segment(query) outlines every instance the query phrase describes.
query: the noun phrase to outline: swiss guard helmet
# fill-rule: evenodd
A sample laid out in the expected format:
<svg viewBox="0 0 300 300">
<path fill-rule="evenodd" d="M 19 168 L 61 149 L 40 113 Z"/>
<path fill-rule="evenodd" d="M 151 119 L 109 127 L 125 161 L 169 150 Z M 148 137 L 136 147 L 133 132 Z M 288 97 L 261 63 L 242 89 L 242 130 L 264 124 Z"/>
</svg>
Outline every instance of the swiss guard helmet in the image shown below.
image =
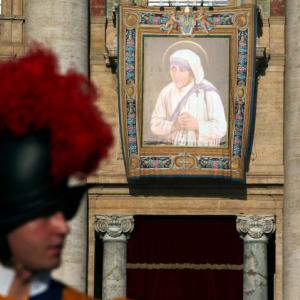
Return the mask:
<svg viewBox="0 0 300 300">
<path fill-rule="evenodd" d="M 57 211 L 62 211 L 67 219 L 71 219 L 75 215 L 83 195 L 88 188 L 87 184 L 76 186 L 68 186 L 69 178 L 77 175 L 81 177 L 87 175 L 96 169 L 101 159 L 105 157 L 113 140 L 111 128 L 104 122 L 99 111 L 96 107 L 97 92 L 92 83 L 81 74 L 71 71 L 64 75 L 59 73 L 55 55 L 50 51 L 35 45 L 23 57 L 0 64 L 0 211 L 0 235 L 5 237 L 10 231 L 27 222 L 41 216 L 48 216 Z"/>
</svg>

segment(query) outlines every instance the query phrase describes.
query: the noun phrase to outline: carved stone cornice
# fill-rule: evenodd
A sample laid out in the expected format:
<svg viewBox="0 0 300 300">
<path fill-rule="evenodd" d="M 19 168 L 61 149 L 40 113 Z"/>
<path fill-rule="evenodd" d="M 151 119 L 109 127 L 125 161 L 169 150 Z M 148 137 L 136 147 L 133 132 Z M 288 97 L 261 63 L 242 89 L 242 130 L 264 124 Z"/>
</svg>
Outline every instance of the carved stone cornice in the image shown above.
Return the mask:
<svg viewBox="0 0 300 300">
<path fill-rule="evenodd" d="M 259 240 L 267 240 L 270 235 L 275 231 L 275 217 L 273 216 L 261 215 L 263 216 L 248 215 L 244 215 L 246 216 L 238 216 L 237 219 L 236 224 L 237 230 L 240 234 L 243 239 Z"/>
<path fill-rule="evenodd" d="M 118 238 L 125 235 L 125 236 L 130 234 L 133 230 L 134 226 L 134 220 L 132 216 L 120 216 L 114 215 L 110 216 L 106 215 L 98 215 L 97 217 L 96 215 L 95 228 L 96 232 L 100 234 L 103 237 Z"/>
</svg>

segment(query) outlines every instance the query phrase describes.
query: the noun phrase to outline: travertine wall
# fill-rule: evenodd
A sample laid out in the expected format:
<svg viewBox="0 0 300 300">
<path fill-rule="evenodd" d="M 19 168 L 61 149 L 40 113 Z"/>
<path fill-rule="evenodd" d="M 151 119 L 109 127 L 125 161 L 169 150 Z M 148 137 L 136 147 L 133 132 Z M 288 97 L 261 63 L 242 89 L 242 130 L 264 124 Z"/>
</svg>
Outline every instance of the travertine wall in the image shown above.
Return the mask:
<svg viewBox="0 0 300 300">
<path fill-rule="evenodd" d="M 263 36 L 257 42 L 257 46 L 266 48 L 267 52 L 270 56 L 270 60 L 265 76 L 260 77 L 259 82 L 256 112 L 255 130 L 252 153 L 251 154 L 251 163 L 247 178 L 249 183 L 262 183 L 283 184 L 283 119 L 284 75 L 284 25 L 285 19 L 281 16 L 271 16 L 264 19 Z"/>
<path fill-rule="evenodd" d="M 300 78 L 299 55 L 299 43 L 300 33 L 298 25 L 298 21 L 300 17 L 300 10 L 295 8 L 296 5 L 299 9 L 299 2 L 294 0 L 288 0 L 287 4 L 286 43 L 286 60 L 285 97 L 285 134 L 284 138 L 285 152 L 285 174 L 286 182 L 285 186 L 284 217 L 284 250 L 283 254 L 284 264 L 284 278 L 283 283 L 284 291 L 283 295 L 285 300 L 291 300 L 299 298 L 300 292 L 300 287 L 299 283 L 300 277 L 300 218 L 300 204 L 299 200 L 300 184 L 300 137 L 299 133 L 300 107 L 299 97 L 300 93 Z"/>
<path fill-rule="evenodd" d="M 275 287 L 277 300 L 282 299 L 282 217 L 283 195 L 283 114 L 284 60 L 284 0 L 264 0 L 258 1 L 263 9 L 264 23 L 264 34 L 258 41 L 258 47 L 265 47 L 271 58 L 265 76 L 260 78 L 259 83 L 254 138 L 249 171 L 247 175 L 247 186 L 245 190 L 238 190 L 224 187 L 218 196 L 209 191 L 203 191 L 195 195 L 187 195 L 183 198 L 162 190 L 161 195 L 154 196 L 149 193 L 148 187 L 141 187 L 134 196 L 127 183 L 123 161 L 119 131 L 118 104 L 116 87 L 117 83 L 117 78 L 105 64 L 104 54 L 105 50 L 105 16 L 103 0 L 91 0 L 90 73 L 92 79 L 99 88 L 101 96 L 99 104 L 110 124 L 114 127 L 115 139 L 115 146 L 111 151 L 109 159 L 102 163 L 95 175 L 88 178 L 88 181 L 99 183 L 99 187 L 91 191 L 89 197 L 89 240 L 88 281 L 89 294 L 93 294 L 94 254 L 94 215 L 99 214 L 120 214 L 133 215 L 137 214 L 196 215 L 237 215 L 245 213 L 250 214 L 272 214 L 276 216 L 276 270 Z M 3 13 L 0 17 L 0 59 L 5 59 L 23 53 L 23 23 L 26 18 L 23 14 L 22 5 L 22 0 L 3 0 Z"/>
<path fill-rule="evenodd" d="M 109 122 L 115 126 L 115 147 L 111 152 L 110 159 L 101 165 L 97 174 L 89 178 L 90 182 L 101 183 L 101 187 L 91 190 L 89 196 L 89 268 L 88 285 L 89 291 L 92 295 L 94 284 L 93 280 L 94 242 L 94 215 L 100 214 L 141 215 L 219 215 L 260 214 L 272 214 L 276 216 L 276 263 L 275 288 L 276 300 L 282 299 L 282 217 L 283 195 L 283 108 L 284 74 L 284 24 L 285 20 L 282 11 L 276 14 L 270 10 L 271 5 L 270 1 L 260 1 L 264 22 L 263 35 L 257 42 L 257 47 L 264 47 L 270 56 L 269 66 L 265 76 L 261 77 L 259 83 L 254 138 L 250 166 L 247 175 L 247 186 L 245 190 L 234 190 L 227 187 L 222 190 L 223 195 L 216 195 L 211 191 L 201 191 L 197 195 L 189 196 L 188 189 L 184 198 L 177 196 L 166 190 L 162 190 L 156 195 L 151 194 L 147 186 L 140 186 L 133 196 L 132 189 L 127 184 L 122 156 L 118 124 L 118 101 L 116 91 L 116 77 L 106 68 L 104 59 L 99 52 L 103 41 L 103 35 L 99 35 L 99 31 L 104 30 L 103 16 L 96 15 L 92 16 L 92 28 L 97 27 L 97 31 L 92 30 L 91 47 L 92 63 L 91 74 L 97 85 L 101 88 L 102 97 L 98 104 L 106 111 Z"/>
</svg>

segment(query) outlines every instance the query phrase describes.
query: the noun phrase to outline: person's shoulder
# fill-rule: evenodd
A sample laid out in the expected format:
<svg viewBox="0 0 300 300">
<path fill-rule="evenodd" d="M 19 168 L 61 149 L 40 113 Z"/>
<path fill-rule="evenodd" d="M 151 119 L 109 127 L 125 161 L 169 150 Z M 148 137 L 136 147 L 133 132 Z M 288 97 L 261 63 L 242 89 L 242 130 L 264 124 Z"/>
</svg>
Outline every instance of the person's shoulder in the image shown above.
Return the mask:
<svg viewBox="0 0 300 300">
<path fill-rule="evenodd" d="M 100 299 L 91 297 L 79 291 L 72 287 L 68 286 L 63 283 L 62 283 L 59 281 L 53 279 L 50 281 L 56 285 L 56 286 L 60 286 L 63 290 L 62 291 L 62 300 L 102 300 Z M 124 297 L 119 297 L 114 299 L 115 300 L 133 300 L 125 297 Z M 2 299 L 5 300 L 12 300 L 14 299 L 8 298 L 1 298 L 0 296 L 0 300 Z"/>
<path fill-rule="evenodd" d="M 93 298 L 89 296 L 88 296 L 85 294 L 76 290 L 76 289 L 69 287 L 65 287 L 64 291 L 63 292 L 63 299 L 61 300 L 102 300 L 100 299 Z M 119 298 L 115 298 L 114 300 L 130 300 L 132 299 L 121 297 L 117 297 Z"/>
<path fill-rule="evenodd" d="M 7 296 L 0 295 L 0 300 L 16 300 L 14 298 Z"/>
<path fill-rule="evenodd" d="M 71 287 L 67 286 L 65 286 L 63 290 L 63 299 L 61 300 L 92 300 L 95 299 Z"/>
</svg>

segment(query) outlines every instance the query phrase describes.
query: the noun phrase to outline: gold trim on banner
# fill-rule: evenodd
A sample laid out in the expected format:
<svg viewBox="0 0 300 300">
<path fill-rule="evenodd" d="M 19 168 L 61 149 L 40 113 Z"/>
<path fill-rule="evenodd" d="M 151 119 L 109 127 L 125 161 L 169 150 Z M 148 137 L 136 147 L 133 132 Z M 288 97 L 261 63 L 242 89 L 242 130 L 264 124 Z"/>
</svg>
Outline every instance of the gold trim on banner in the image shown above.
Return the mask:
<svg viewBox="0 0 300 300">
<path fill-rule="evenodd" d="M 183 263 L 169 263 L 171 264 L 163 263 L 151 263 L 153 264 L 145 263 L 127 263 L 127 269 L 135 269 L 156 270 L 181 270 L 185 269 L 194 270 L 223 270 L 238 271 L 243 270 L 243 264 L 238 265 L 236 264 L 208 264 L 210 263 L 205 264 Z"/>
</svg>

